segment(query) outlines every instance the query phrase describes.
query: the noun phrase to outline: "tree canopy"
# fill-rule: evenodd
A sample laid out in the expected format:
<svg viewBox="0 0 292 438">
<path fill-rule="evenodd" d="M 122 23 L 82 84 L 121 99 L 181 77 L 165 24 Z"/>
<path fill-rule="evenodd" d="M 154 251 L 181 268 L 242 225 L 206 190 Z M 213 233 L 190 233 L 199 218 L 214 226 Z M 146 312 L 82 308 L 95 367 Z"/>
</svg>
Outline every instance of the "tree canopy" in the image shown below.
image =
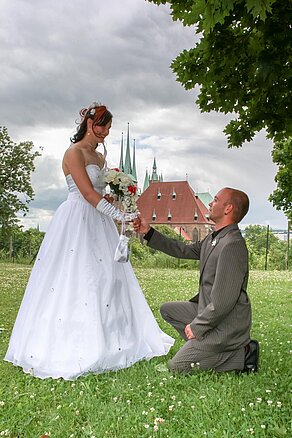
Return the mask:
<svg viewBox="0 0 292 438">
<path fill-rule="evenodd" d="M 271 194 L 270 199 L 275 207 L 279 209 L 282 208 L 286 213 L 290 221 L 292 221 L 291 195 L 292 189 L 292 136 L 289 139 L 276 142 L 272 153 L 273 160 L 278 166 L 278 172 L 275 178 L 277 185 L 277 189 Z"/>
<path fill-rule="evenodd" d="M 292 106 L 291 97 L 292 75 L 292 55 L 291 50 L 292 34 L 291 30 L 292 14 L 292 1 L 283 0 L 148 0 L 153 3 L 170 5 L 173 20 L 179 20 L 186 26 L 195 25 L 199 40 L 193 49 L 183 50 L 171 64 L 179 82 L 188 90 L 198 85 L 199 89 L 197 103 L 202 112 L 214 111 L 235 114 L 235 118 L 228 123 L 224 131 L 227 136 L 228 147 L 241 147 L 245 141 L 251 141 L 259 130 L 266 129 L 267 137 L 278 143 L 277 150 L 273 155 L 276 164 L 279 149 L 292 134 Z M 273 196 L 273 204 L 287 212 L 292 210 L 292 190 L 285 204 L 280 204 L 277 198 Z M 281 176 L 277 176 L 276 181 L 283 180 Z M 283 167 L 289 166 L 282 162 Z"/>
<path fill-rule="evenodd" d="M 10 227 L 18 223 L 17 213 L 20 211 L 24 212 L 28 211 L 28 203 L 34 198 L 34 192 L 30 181 L 30 177 L 35 168 L 34 163 L 34 159 L 41 154 L 38 150 L 34 150 L 33 142 L 27 141 L 17 144 L 12 141 L 9 135 L 6 127 L 0 127 L 0 216 L 0 226 L 5 227 Z"/>
</svg>

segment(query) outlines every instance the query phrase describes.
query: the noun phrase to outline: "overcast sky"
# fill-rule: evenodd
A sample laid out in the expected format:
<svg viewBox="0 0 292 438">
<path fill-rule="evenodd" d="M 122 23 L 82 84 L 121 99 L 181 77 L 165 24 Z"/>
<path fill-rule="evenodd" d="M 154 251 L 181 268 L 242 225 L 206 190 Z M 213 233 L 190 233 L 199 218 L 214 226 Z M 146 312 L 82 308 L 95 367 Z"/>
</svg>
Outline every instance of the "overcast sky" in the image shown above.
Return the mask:
<svg viewBox="0 0 292 438">
<path fill-rule="evenodd" d="M 195 191 L 209 191 L 213 197 L 219 189 L 226 186 L 238 188 L 248 193 L 251 203 L 250 211 L 241 224 L 268 224 L 273 228 L 287 228 L 286 219 L 283 213 L 274 209 L 267 198 L 275 187 L 274 179 L 277 169 L 271 158 L 272 143 L 266 140 L 264 131 L 256 136 L 254 141 L 239 149 L 228 149 L 226 138 L 222 132 L 230 117 L 215 113 L 201 114 L 195 103 L 196 91 L 185 91 L 177 81 L 169 63 L 183 50 L 193 47 L 197 39 L 194 28 L 184 28 L 179 22 L 173 22 L 166 6 L 157 6 L 144 0 L 71 0 L 0 0 L 1 9 L 0 26 L 0 60 L 1 64 L 0 99 L 0 125 L 7 127 L 12 140 L 16 142 L 28 140 L 43 148 L 42 157 L 36 160 L 36 171 L 31 180 L 36 194 L 28 215 L 22 221 L 25 227 L 40 225 L 40 229 L 45 231 L 56 207 L 66 198 L 66 185 L 61 170 L 61 159 L 75 131 L 79 110 L 96 100 L 106 104 L 114 115 L 113 126 L 107 141 L 109 167 L 119 165 L 121 132 L 125 133 L 130 122 L 131 143 L 136 138 L 136 161 L 139 185 L 143 186 L 146 168 L 151 173 L 154 156 L 158 167 L 158 174 L 162 173 L 165 181 L 187 179 Z"/>
</svg>

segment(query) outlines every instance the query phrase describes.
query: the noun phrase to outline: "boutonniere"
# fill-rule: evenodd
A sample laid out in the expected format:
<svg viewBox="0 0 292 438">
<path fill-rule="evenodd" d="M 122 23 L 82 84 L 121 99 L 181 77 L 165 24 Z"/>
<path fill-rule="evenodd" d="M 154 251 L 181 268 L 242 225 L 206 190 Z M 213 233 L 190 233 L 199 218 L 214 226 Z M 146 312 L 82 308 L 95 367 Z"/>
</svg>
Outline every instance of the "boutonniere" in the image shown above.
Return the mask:
<svg viewBox="0 0 292 438">
<path fill-rule="evenodd" d="M 211 244 L 213 247 L 216 245 L 217 241 L 218 240 L 214 239 Z"/>
</svg>

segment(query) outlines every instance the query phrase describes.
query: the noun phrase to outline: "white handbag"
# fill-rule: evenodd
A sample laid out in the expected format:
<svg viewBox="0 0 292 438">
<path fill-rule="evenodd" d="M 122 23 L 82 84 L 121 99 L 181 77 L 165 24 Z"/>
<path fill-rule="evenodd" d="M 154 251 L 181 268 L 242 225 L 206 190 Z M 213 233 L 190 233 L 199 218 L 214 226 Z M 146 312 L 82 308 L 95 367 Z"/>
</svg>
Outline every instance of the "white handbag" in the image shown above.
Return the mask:
<svg viewBox="0 0 292 438">
<path fill-rule="evenodd" d="M 118 245 L 115 251 L 114 260 L 115 261 L 120 263 L 124 263 L 128 262 L 130 253 L 128 244 L 129 240 L 129 238 L 125 235 L 125 231 L 126 225 L 125 227 L 125 222 L 122 222 L 121 231 L 121 235 L 120 233 Z"/>
</svg>

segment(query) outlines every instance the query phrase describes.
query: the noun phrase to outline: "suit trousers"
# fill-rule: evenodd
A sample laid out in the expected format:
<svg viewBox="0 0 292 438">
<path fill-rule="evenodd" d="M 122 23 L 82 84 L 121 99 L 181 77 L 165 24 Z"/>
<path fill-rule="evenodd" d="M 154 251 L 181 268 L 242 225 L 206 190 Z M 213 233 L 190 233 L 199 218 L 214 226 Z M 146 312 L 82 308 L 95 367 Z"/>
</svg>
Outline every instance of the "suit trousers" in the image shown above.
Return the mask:
<svg viewBox="0 0 292 438">
<path fill-rule="evenodd" d="M 173 358 L 169 361 L 168 366 L 171 371 L 183 373 L 189 373 L 199 369 L 203 370 L 207 370 L 211 369 L 218 372 L 237 370 L 242 370 L 244 366 L 245 351 L 244 347 L 234 351 L 216 352 L 195 349 L 193 340 L 188 340 L 184 331 L 186 325 L 191 323 L 198 313 L 198 303 L 194 302 L 167 302 L 162 305 L 160 311 L 163 318 L 175 328 L 186 342 Z"/>
</svg>

